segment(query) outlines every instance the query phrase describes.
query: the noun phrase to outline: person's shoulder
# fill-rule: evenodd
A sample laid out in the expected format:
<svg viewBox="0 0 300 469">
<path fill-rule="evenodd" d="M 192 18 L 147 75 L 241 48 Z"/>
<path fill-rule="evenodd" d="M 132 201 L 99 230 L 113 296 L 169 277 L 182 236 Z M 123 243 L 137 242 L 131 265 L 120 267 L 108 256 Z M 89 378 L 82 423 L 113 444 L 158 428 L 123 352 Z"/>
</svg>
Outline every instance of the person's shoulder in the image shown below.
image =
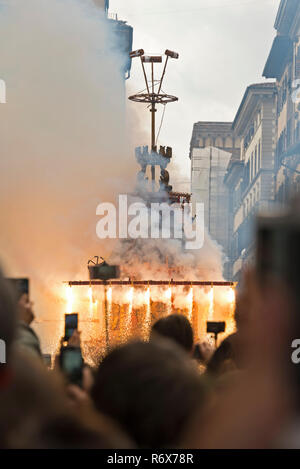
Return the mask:
<svg viewBox="0 0 300 469">
<path fill-rule="evenodd" d="M 28 325 L 24 322 L 20 322 L 17 327 L 16 342 L 20 344 L 23 344 L 30 347 L 36 348 L 39 352 L 40 354 L 40 342 L 38 337 L 34 330 Z"/>
</svg>

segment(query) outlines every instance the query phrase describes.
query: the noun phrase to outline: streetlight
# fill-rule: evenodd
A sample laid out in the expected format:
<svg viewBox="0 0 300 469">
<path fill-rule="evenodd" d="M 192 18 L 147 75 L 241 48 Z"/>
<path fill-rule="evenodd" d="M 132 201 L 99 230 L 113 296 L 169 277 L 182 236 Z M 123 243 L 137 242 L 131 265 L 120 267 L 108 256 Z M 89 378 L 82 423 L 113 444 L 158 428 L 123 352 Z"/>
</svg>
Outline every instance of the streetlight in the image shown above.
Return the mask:
<svg viewBox="0 0 300 469">
<path fill-rule="evenodd" d="M 179 54 L 176 52 L 168 50 L 166 50 L 165 53 L 166 56 L 172 58 L 177 59 L 179 58 Z"/>
<path fill-rule="evenodd" d="M 144 54 L 144 50 L 142 49 L 141 49 L 134 51 L 130 52 L 129 56 L 131 57 L 129 58 L 134 58 L 143 56 Z"/>
</svg>

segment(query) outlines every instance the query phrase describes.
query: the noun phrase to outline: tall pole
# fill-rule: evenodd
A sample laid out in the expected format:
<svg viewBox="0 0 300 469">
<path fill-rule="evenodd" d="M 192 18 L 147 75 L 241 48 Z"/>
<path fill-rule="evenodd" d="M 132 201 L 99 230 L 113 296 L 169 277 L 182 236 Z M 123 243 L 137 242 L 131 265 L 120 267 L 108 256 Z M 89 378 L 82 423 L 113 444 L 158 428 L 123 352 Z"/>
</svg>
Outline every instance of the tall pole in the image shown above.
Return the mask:
<svg viewBox="0 0 300 469">
<path fill-rule="evenodd" d="M 152 152 L 155 152 L 155 139 L 156 135 L 155 126 L 155 112 L 156 114 L 154 87 L 154 65 L 152 62 L 152 98 L 151 111 L 152 115 L 151 124 L 151 146 Z M 153 193 L 155 190 L 155 166 L 151 166 L 151 171 L 152 187 Z"/>
<path fill-rule="evenodd" d="M 212 207 L 211 198 L 211 187 L 212 169 L 212 147 L 210 147 L 210 158 L 209 175 L 209 210 L 208 217 L 209 215 L 208 229 L 210 233 L 211 225 L 211 205 Z"/>
</svg>

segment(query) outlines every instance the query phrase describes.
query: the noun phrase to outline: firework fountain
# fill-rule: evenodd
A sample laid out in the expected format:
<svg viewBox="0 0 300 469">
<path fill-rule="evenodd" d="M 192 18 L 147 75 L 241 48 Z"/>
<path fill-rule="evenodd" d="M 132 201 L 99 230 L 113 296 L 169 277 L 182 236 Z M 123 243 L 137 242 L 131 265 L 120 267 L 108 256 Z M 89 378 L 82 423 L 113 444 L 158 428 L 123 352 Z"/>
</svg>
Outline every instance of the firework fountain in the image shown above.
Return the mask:
<svg viewBox="0 0 300 469">
<path fill-rule="evenodd" d="M 185 315 L 192 323 L 196 341 L 207 339 L 206 328 L 207 321 L 226 321 L 226 329 L 221 338 L 233 332 L 235 327 L 234 320 L 235 284 L 223 281 L 221 274 L 211 265 L 210 252 L 213 243 L 206 234 L 206 243 L 202 249 L 208 251 L 206 257 L 196 252 L 186 252 L 180 239 L 130 239 L 120 240 L 111 256 L 112 263 L 120 265 L 121 271 L 118 279 L 110 280 L 99 280 L 92 275 L 88 281 L 68 281 L 66 287 L 67 312 L 78 312 L 83 333 L 83 345 L 86 355 L 91 354 L 92 348 L 102 354 L 108 348 L 119 344 L 131 338 L 148 339 L 151 326 L 158 319 L 173 312 Z M 162 55 L 145 55 L 144 50 L 140 49 L 131 53 L 131 58 L 140 58 L 146 87 L 145 91 L 129 97 L 131 101 L 148 105 L 151 113 L 151 147 L 145 146 L 136 149 L 136 159 L 141 169 L 138 174 L 135 192 L 130 195 L 132 199 L 143 201 L 148 208 L 153 202 L 164 203 L 184 209 L 190 202 L 191 194 L 174 192 L 169 184 L 170 178 L 167 168 L 172 158 L 172 147 L 157 147 L 156 120 L 157 106 L 178 101 L 177 97 L 166 94 L 162 88 L 169 59 L 178 59 L 178 54 L 169 50 L 165 51 L 165 60 L 160 80 L 155 80 L 154 65 L 163 62 Z M 147 76 L 146 65 L 150 65 L 150 81 Z"/>
</svg>

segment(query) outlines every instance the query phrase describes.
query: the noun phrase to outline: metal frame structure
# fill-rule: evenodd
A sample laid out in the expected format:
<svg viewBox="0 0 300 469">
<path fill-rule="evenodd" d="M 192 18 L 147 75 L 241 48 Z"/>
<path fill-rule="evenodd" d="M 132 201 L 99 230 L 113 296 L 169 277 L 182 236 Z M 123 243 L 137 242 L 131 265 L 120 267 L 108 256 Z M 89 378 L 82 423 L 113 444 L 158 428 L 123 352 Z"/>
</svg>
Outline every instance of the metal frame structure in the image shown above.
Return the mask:
<svg viewBox="0 0 300 469">
<path fill-rule="evenodd" d="M 146 104 L 150 104 L 151 120 L 151 148 L 154 153 L 156 150 L 156 123 L 155 114 L 157 111 L 157 105 L 160 104 L 165 105 L 169 103 L 178 101 L 178 97 L 166 94 L 162 92 L 162 86 L 166 72 L 168 62 L 170 58 L 178 59 L 180 55 L 175 52 L 168 50 L 165 51 L 166 58 L 162 74 L 160 80 L 155 80 L 154 65 L 156 63 L 162 63 L 162 55 L 155 55 L 147 56 L 142 48 L 138 50 L 131 52 L 130 57 L 132 58 L 139 57 L 141 62 L 144 77 L 147 91 L 147 93 L 142 92 L 131 96 L 128 99 L 134 102 Z M 149 81 L 145 67 L 145 63 L 151 64 L 151 78 Z M 152 182 L 154 185 L 155 177 L 155 167 L 151 166 L 151 174 Z M 157 93 L 155 91 L 156 85 L 159 85 Z"/>
<path fill-rule="evenodd" d="M 104 281 L 100 280 L 82 281 L 72 281 L 66 282 L 70 286 L 128 286 L 171 286 L 199 286 L 222 287 L 236 287 L 237 283 L 236 282 L 216 281 L 177 281 L 172 279 L 170 280 L 163 280 L 159 281 L 151 280 L 118 280 Z"/>
<path fill-rule="evenodd" d="M 99 280 L 81 281 L 72 281 L 66 282 L 69 287 L 80 286 L 86 286 L 90 287 L 95 286 L 104 286 L 104 310 L 105 332 L 105 348 L 108 349 L 110 344 L 109 329 L 108 309 L 108 305 L 107 296 L 108 288 L 115 286 L 124 286 L 137 287 L 163 286 L 170 287 L 174 286 L 199 287 L 227 287 L 236 288 L 237 284 L 236 282 L 217 281 L 178 281 L 171 279 L 172 280 L 159 281 L 149 280 L 147 281 L 143 280 L 139 281 L 135 280 L 115 280 L 103 281 Z"/>
</svg>

